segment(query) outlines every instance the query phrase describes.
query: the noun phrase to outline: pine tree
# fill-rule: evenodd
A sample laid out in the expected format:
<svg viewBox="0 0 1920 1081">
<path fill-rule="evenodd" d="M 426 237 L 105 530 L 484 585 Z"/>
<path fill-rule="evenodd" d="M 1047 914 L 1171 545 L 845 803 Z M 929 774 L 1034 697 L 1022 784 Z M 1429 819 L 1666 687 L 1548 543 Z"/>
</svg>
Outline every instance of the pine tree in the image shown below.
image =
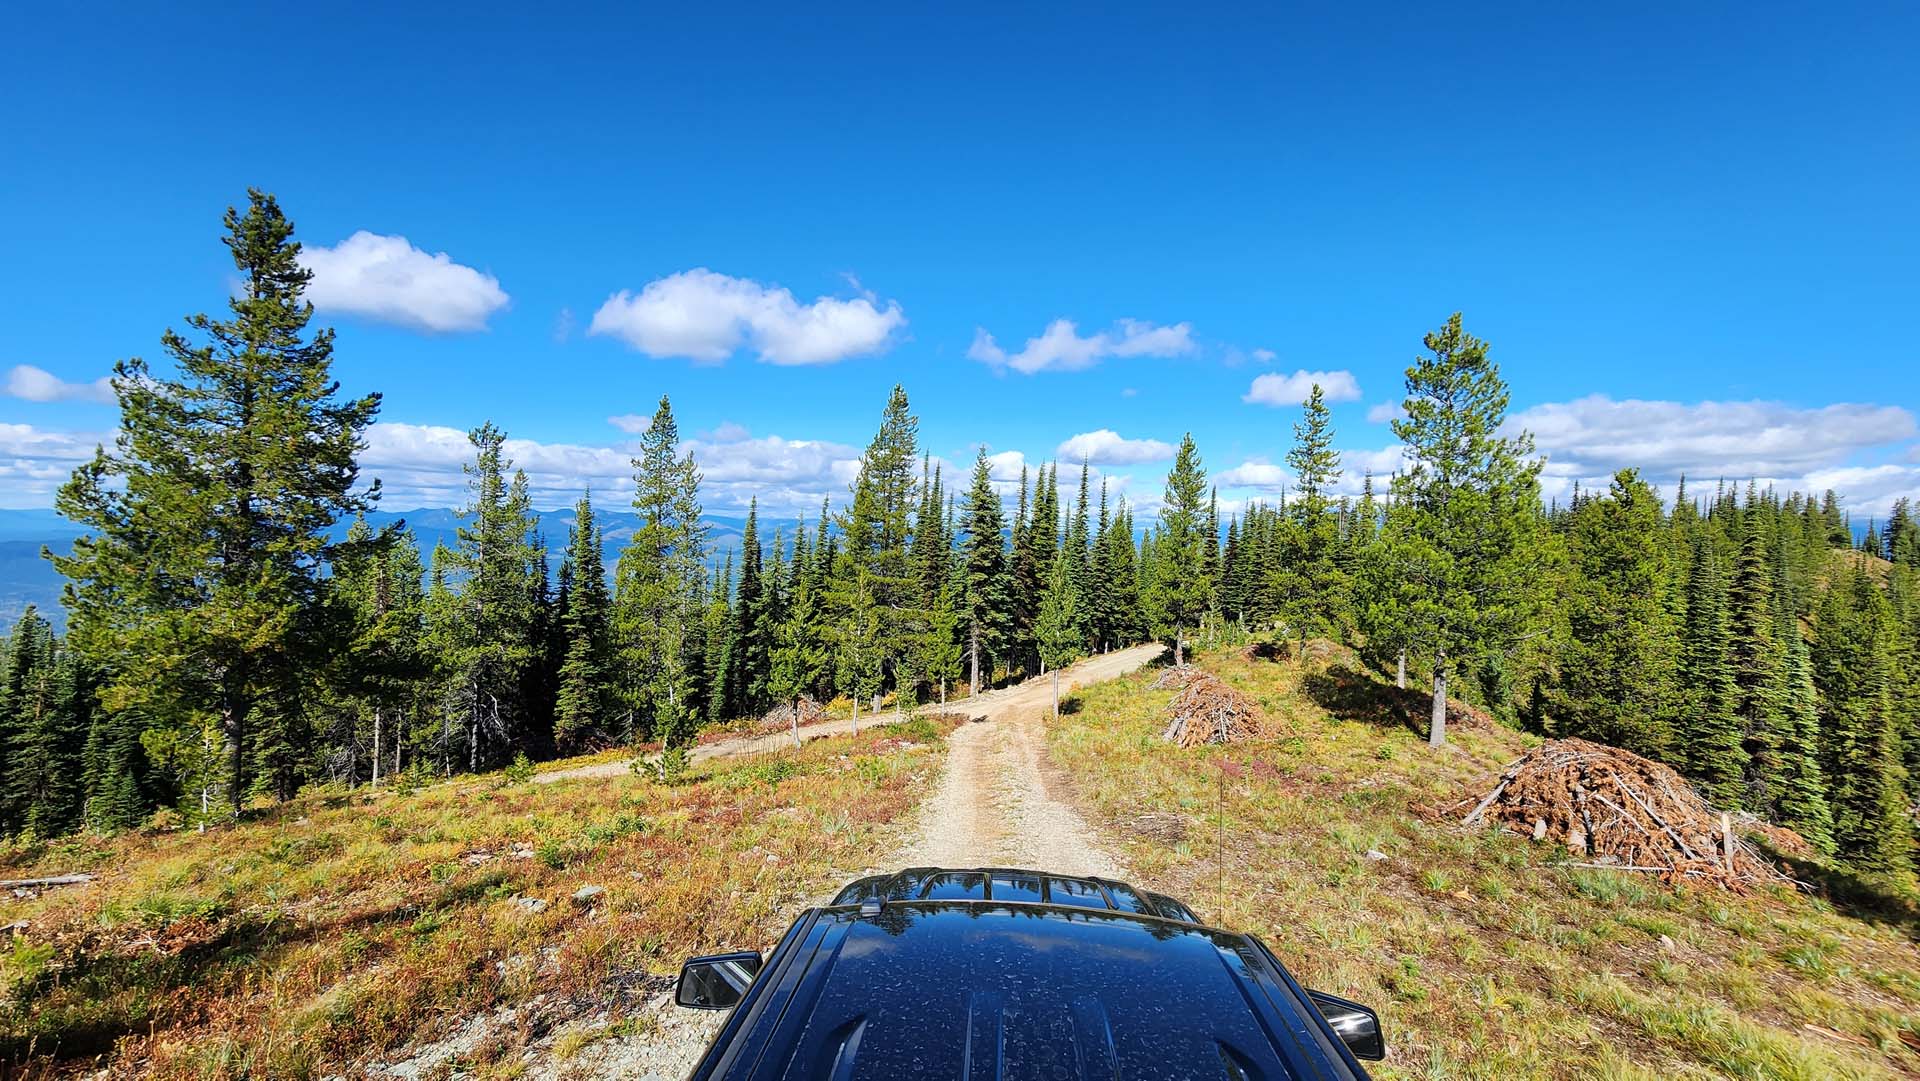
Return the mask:
<svg viewBox="0 0 1920 1081">
<path fill-rule="evenodd" d="M 883 650 L 881 615 L 870 574 L 865 568 L 857 568 L 849 594 L 849 601 L 836 628 L 834 658 L 834 669 L 838 686 L 852 701 L 854 725 L 857 732 L 860 705 L 863 699 L 876 699 L 881 689 Z"/>
<path fill-rule="evenodd" d="M 1910 499 L 1902 498 L 1895 501 L 1888 523 L 1886 538 L 1887 558 L 1896 565 L 1920 569 L 1920 521 L 1916 521 Z"/>
<path fill-rule="evenodd" d="M 744 529 L 729 639 L 728 684 L 724 692 L 725 717 L 753 716 L 769 705 L 770 691 L 767 680 L 776 628 L 771 608 L 772 592 L 768 574 L 763 573 L 764 553 L 758 532 L 757 497 L 751 500 Z"/>
<path fill-rule="evenodd" d="M 1742 757 L 1746 766 L 1741 805 L 1763 812 L 1777 795 L 1783 781 L 1784 671 L 1776 637 L 1772 603 L 1773 588 L 1765 542 L 1756 521 L 1749 521 L 1729 593 L 1730 627 L 1730 656 L 1734 685 L 1734 714 L 1742 734 Z"/>
<path fill-rule="evenodd" d="M 1309 635 L 1341 636 L 1345 617 L 1348 582 L 1338 559 L 1338 524 L 1330 514 L 1330 490 L 1340 477 L 1339 453 L 1333 449 L 1331 420 L 1321 387 L 1316 383 L 1303 406 L 1303 419 L 1294 426 L 1295 441 L 1286 458 L 1297 479 L 1295 492 L 1283 530 L 1281 562 L 1268 586 L 1274 596 L 1279 611 L 1290 624 L 1303 649 Z"/>
<path fill-rule="evenodd" d="M 1698 783 L 1711 801 L 1724 808 L 1741 805 L 1747 762 L 1744 727 L 1736 710 L 1734 677 L 1729 661 L 1730 641 L 1727 579 L 1718 553 L 1704 529 L 1697 529 L 1690 543 L 1685 615 L 1680 642 L 1679 672 L 1681 710 L 1680 737 L 1685 771 Z"/>
<path fill-rule="evenodd" d="M 1796 633 L 1790 640 L 1787 657 L 1785 710 L 1790 743 L 1785 748 L 1781 787 L 1774 805 L 1776 821 L 1795 830 L 1820 852 L 1834 852 L 1833 819 L 1820 752 L 1822 739 L 1818 695 L 1813 679 L 1811 658 L 1805 641 Z"/>
<path fill-rule="evenodd" d="M 1569 635 L 1550 705 L 1564 732 L 1620 746 L 1649 758 L 1666 759 L 1673 744 L 1678 634 L 1666 595 L 1673 578 L 1666 564 L 1670 553 L 1658 496 L 1631 469 L 1618 472 L 1606 497 L 1589 500 L 1573 513 L 1567 543 L 1576 577 L 1568 611 Z"/>
<path fill-rule="evenodd" d="M 1850 566 L 1830 584 L 1820 604 L 1811 661 L 1821 709 L 1834 837 L 1839 854 L 1853 865 L 1869 870 L 1899 872 L 1911 871 L 1911 817 L 1904 791 L 1904 769 L 1900 760 L 1898 721 L 1893 711 L 1890 664 L 1892 621 L 1889 600 L 1864 572 Z"/>
<path fill-rule="evenodd" d="M 589 492 L 577 502 L 567 558 L 571 571 L 566 584 L 563 626 L 564 652 L 555 709 L 555 743 L 564 754 L 610 744 L 615 738 L 611 629 L 611 602 L 602 555 L 603 537 L 595 518 Z"/>
<path fill-rule="evenodd" d="M 452 729 L 462 731 L 467 770 L 503 763 L 522 750 L 533 731 L 534 704 L 525 698 L 526 680 L 544 645 L 537 622 L 543 592 L 544 557 L 535 537 L 536 521 L 524 472 L 506 473 L 513 465 L 504 452 L 505 434 L 488 422 L 468 434 L 477 458 L 464 467 L 469 479 L 469 502 L 463 510 L 455 548 L 448 552 L 444 573 L 457 595 L 452 614 L 450 651 L 445 655 Z"/>
<path fill-rule="evenodd" d="M 615 639 L 623 681 L 621 696 L 636 718 L 635 731 L 656 736 L 672 748 L 692 739 L 700 704 L 689 699 L 694 666 L 703 662 L 688 652 L 705 612 L 698 602 L 706 536 L 698 495 L 700 476 L 691 454 L 680 455 L 678 428 L 665 395 L 642 438 L 640 458 L 634 459 L 636 488 L 633 503 L 641 522 L 616 563 L 614 610 Z"/>
<path fill-rule="evenodd" d="M 364 733 L 366 777 L 376 784 L 407 726 L 406 715 L 419 706 L 419 690 L 430 674 L 431 663 L 422 650 L 424 607 L 420 554 L 411 534 L 400 524 L 376 535 L 362 518 L 357 518 L 335 563 L 333 590 L 351 624 L 350 646 L 341 659 L 337 679 L 338 706 L 348 722 L 344 741 L 336 740 L 336 757 L 344 757 L 349 783 L 358 778 Z"/>
<path fill-rule="evenodd" d="M 899 670 L 926 630 L 925 587 L 912 556 L 911 544 L 916 495 L 917 419 L 912 413 L 903 387 L 897 385 L 891 390 L 879 429 L 863 455 L 842 522 L 844 541 L 833 571 L 834 582 L 829 591 L 829 608 L 836 623 L 843 623 L 855 601 L 854 586 L 862 569 L 866 572 L 879 627 L 876 640 L 882 684 L 898 680 Z"/>
<path fill-rule="evenodd" d="M 990 682 L 996 652 L 1002 645 L 1008 628 L 1008 609 L 1005 554 L 1002 542 L 1003 517 L 1000 499 L 993 486 L 985 450 L 979 450 L 967 499 L 965 535 L 962 545 L 962 571 L 959 610 L 971 694 L 978 694 L 984 681 Z"/>
<path fill-rule="evenodd" d="M 1456 312 L 1442 329 L 1424 337 L 1429 354 L 1418 357 L 1406 373 L 1405 416 L 1392 422 L 1393 433 L 1405 444 L 1412 467 L 1395 477 L 1379 567 L 1367 577 L 1374 592 L 1368 603 L 1372 632 L 1382 643 L 1425 649 L 1433 659 L 1434 686 L 1430 743 L 1443 743 L 1449 665 L 1490 664 L 1535 632 L 1553 555 L 1539 510 L 1537 461 L 1532 460 L 1533 442 L 1530 433 L 1503 434 L 1509 393 L 1483 342 L 1465 333 Z"/>
<path fill-rule="evenodd" d="M 1055 718 L 1059 713 L 1059 670 L 1077 658 L 1084 642 L 1076 609 L 1078 605 L 1066 556 L 1063 552 L 1057 554 L 1038 607 L 1036 633 L 1041 660 L 1044 667 L 1053 673 L 1053 705 Z"/>
<path fill-rule="evenodd" d="M 0 781 L 5 781 L 0 800 L 0 834 L 20 831 L 43 839 L 69 832 L 81 820 L 83 795 L 81 767 L 88 725 L 87 689 L 73 654 L 59 642 L 50 625 L 30 604 L 15 626 L 0 657 L 0 730 L 6 737 L 0 752 Z"/>
<path fill-rule="evenodd" d="M 187 325 L 206 336 L 203 346 L 169 330 L 161 340 L 179 375 L 160 375 L 137 358 L 117 364 L 113 384 L 121 415 L 117 444 L 78 469 L 56 498 L 56 510 L 88 530 L 68 555 L 50 557 L 69 582 L 65 605 L 82 635 L 73 644 L 103 679 L 102 699 L 108 710 L 138 712 L 150 723 L 184 732 L 205 717 L 216 718 L 225 747 L 225 797 L 236 816 L 251 790 L 263 732 L 299 733 L 297 713 L 337 645 L 322 614 L 328 526 L 371 505 L 379 486 L 360 490 L 355 456 L 379 407 L 378 395 L 340 402 L 331 372 L 332 331 L 307 332 L 313 309 L 302 296 L 312 274 L 301 266 L 292 227 L 271 195 L 253 190 L 246 213 L 228 209 L 225 240 L 239 275 L 225 320 L 193 315 Z M 270 786 L 275 796 L 290 798 L 296 764 L 277 754 Z M 307 748 L 279 747 L 294 756 Z"/>
<path fill-rule="evenodd" d="M 1167 479 L 1154 559 L 1154 586 L 1151 605 L 1160 622 L 1171 632 L 1176 666 L 1184 665 L 1185 631 L 1197 627 L 1214 605 L 1214 585 L 1205 572 L 1205 511 L 1201 501 L 1206 490 L 1206 475 L 1190 432 L 1184 438 Z"/>
</svg>

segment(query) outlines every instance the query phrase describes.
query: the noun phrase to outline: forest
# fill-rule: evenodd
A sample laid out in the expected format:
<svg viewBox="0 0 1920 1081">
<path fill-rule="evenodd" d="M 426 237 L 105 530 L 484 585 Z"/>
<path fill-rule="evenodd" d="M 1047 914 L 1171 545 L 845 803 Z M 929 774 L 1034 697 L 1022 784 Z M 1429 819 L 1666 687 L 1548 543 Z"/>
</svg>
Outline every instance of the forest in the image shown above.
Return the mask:
<svg viewBox="0 0 1920 1081">
<path fill-rule="evenodd" d="M 1920 795 L 1920 524 L 1906 500 L 1859 539 L 1836 493 L 1783 492 L 1731 478 L 1682 485 L 1668 502 L 1633 468 L 1563 503 L 1544 501 L 1532 438 L 1506 425 L 1509 391 L 1483 342 L 1454 315 L 1422 340 L 1393 429 L 1409 465 L 1346 496 L 1329 409 L 1316 387 L 1293 430 L 1286 497 L 1222 515 L 1192 434 L 1180 443 L 1157 515 L 1145 521 L 1078 462 L 1024 472 L 1009 508 L 981 451 L 965 478 L 931 464 L 904 388 L 893 388 L 848 494 L 805 521 L 770 523 L 752 508 L 741 547 L 717 555 L 702 530 L 701 476 L 663 396 L 633 460 L 638 529 L 608 568 L 589 492 L 566 539 L 539 535 L 528 488 L 493 424 L 476 427 L 458 543 L 423 553 L 403 525 L 375 531 L 359 520 L 380 495 L 355 462 L 380 396 L 345 397 L 331 375 L 333 332 L 313 327 L 292 225 L 271 196 L 256 192 L 224 222 L 238 282 L 223 317 L 196 316 L 162 338 L 167 365 L 116 364 L 120 434 L 59 491 L 57 511 L 87 531 L 68 555 L 47 554 L 65 578 L 66 634 L 29 609 L 0 649 L 0 834 L 35 838 L 146 825 L 215 826 L 312 786 L 396 785 L 623 746 L 686 747 L 702 729 L 808 699 L 876 712 L 889 698 L 907 709 L 1053 669 L 1092 652 L 1162 638 L 1179 664 L 1194 643 L 1345 641 L 1388 677 L 1433 688 L 1438 745 L 1449 695 L 1528 732 L 1606 741 L 1675 766 L 1719 807 L 1746 810 L 1800 832 L 1814 847 L 1859 870 L 1908 877 L 1915 867 L 1913 810 Z"/>
</svg>

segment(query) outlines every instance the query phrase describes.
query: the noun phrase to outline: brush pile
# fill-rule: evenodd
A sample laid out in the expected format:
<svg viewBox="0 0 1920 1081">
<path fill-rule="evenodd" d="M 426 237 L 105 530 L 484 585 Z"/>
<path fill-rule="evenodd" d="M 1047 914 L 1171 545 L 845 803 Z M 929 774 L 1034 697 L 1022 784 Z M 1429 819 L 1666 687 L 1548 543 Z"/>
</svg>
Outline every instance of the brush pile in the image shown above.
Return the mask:
<svg viewBox="0 0 1920 1081">
<path fill-rule="evenodd" d="M 754 729 L 757 735 L 791 730 L 795 725 L 795 715 L 798 714 L 798 726 L 803 727 L 825 720 L 827 716 L 825 708 L 819 703 L 808 697 L 803 697 L 793 704 L 782 703 L 770 709 L 760 717 Z"/>
<path fill-rule="evenodd" d="M 1791 881 L 1736 833 L 1731 817 L 1717 812 L 1672 769 L 1617 748 L 1578 739 L 1550 740 L 1509 765 L 1494 789 L 1472 807 L 1462 821 L 1469 826 L 1488 821 L 1539 840 L 1561 842 L 1583 865 L 1655 873 L 1670 881 L 1685 878 L 1702 879 L 1735 889 L 1754 883 Z"/>
<path fill-rule="evenodd" d="M 1168 708 L 1169 722 L 1163 738 L 1182 747 L 1232 743 L 1262 735 L 1263 725 L 1259 707 L 1252 699 L 1211 674 L 1191 666 L 1166 670 L 1151 686 L 1155 689 L 1178 689 Z"/>
</svg>

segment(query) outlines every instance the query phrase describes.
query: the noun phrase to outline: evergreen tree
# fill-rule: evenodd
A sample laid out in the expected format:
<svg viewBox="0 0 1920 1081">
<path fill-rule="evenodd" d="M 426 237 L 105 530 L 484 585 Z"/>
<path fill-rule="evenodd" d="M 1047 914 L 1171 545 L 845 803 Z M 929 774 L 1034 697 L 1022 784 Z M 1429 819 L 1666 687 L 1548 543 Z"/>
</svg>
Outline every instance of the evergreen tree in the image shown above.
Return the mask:
<svg viewBox="0 0 1920 1081">
<path fill-rule="evenodd" d="M 925 587 L 912 556 L 911 545 L 916 496 L 917 418 L 912 414 L 904 388 L 897 385 L 891 390 L 879 429 L 863 455 L 842 524 L 844 543 L 840 550 L 829 600 L 835 622 L 844 623 L 853 604 L 860 571 L 864 569 L 879 628 L 875 641 L 882 682 L 897 681 L 902 662 L 911 655 L 926 629 Z"/>
<path fill-rule="evenodd" d="M 646 432 L 641 436 L 641 456 L 633 460 L 636 487 L 633 504 L 641 522 L 616 563 L 614 610 L 615 639 L 623 681 L 621 696 L 636 718 L 635 733 L 655 736 L 672 748 L 692 740 L 700 703 L 690 701 L 689 684 L 700 659 L 688 650 L 704 614 L 699 598 L 706 535 L 698 495 L 700 476 L 691 454 L 680 455 L 678 431 L 668 398 L 663 396 Z"/>
<path fill-rule="evenodd" d="M 376 784 L 408 726 L 407 715 L 421 708 L 423 687 L 432 667 L 422 648 L 424 610 L 423 567 L 414 538 L 401 524 L 375 535 L 363 518 L 357 518 L 335 564 L 334 591 L 352 625 L 349 650 L 343 655 L 337 678 L 342 711 L 348 722 L 344 747 L 337 742 L 336 758 L 344 752 L 349 783 L 359 776 L 363 732 L 367 779 Z"/>
<path fill-rule="evenodd" d="M 1214 604 L 1214 584 L 1206 573 L 1205 508 L 1202 501 L 1207 489 L 1205 472 L 1190 432 L 1184 437 L 1166 481 L 1165 496 L 1156 536 L 1153 586 L 1150 603 L 1158 622 L 1171 633 L 1176 666 L 1184 665 L 1185 631 L 1198 626 Z"/>
<path fill-rule="evenodd" d="M 1412 465 L 1395 478 L 1379 566 L 1367 577 L 1374 592 L 1368 603 L 1372 637 L 1397 646 L 1423 648 L 1433 659 L 1434 686 L 1430 742 L 1443 743 L 1449 664 L 1493 665 L 1536 630 L 1552 556 L 1539 508 L 1537 474 L 1531 434 L 1503 432 L 1509 393 L 1483 342 L 1464 332 L 1458 312 L 1441 329 L 1424 337 L 1429 354 L 1418 357 L 1406 373 L 1405 415 L 1391 424 Z"/>
<path fill-rule="evenodd" d="M 1678 675 L 1680 686 L 1681 717 L 1680 730 L 1684 768 L 1714 803 L 1727 808 L 1741 805 L 1747 764 L 1744 726 L 1736 710 L 1734 675 L 1729 663 L 1730 641 L 1727 581 L 1720 556 L 1704 530 L 1696 530 L 1690 545 L 1685 617 L 1681 637 Z"/>
<path fill-rule="evenodd" d="M 1888 523 L 1886 538 L 1887 558 L 1896 565 L 1920 569 L 1920 523 L 1913 514 L 1911 500 L 1907 498 L 1895 500 Z"/>
<path fill-rule="evenodd" d="M 73 654 L 58 641 L 49 623 L 29 604 L 0 653 L 0 733 L 6 738 L 1 749 L 0 834 L 22 831 L 39 838 L 55 837 L 74 828 L 81 820 L 83 799 L 82 759 L 90 720 L 85 683 Z"/>
<path fill-rule="evenodd" d="M 967 499 L 965 535 L 962 545 L 962 572 L 959 610 L 971 694 L 978 694 L 984 681 L 991 682 L 994 659 L 1009 629 L 1005 555 L 1002 539 L 1003 520 L 1000 498 L 994 489 L 984 448 L 979 450 Z"/>
<path fill-rule="evenodd" d="M 178 374 L 158 374 L 137 358 L 116 365 L 113 387 L 121 413 L 114 451 L 99 450 L 60 491 L 55 509 L 88 530 L 67 556 L 50 556 L 69 583 L 64 604 L 82 635 L 72 643 L 102 677 L 102 703 L 182 733 L 211 716 L 225 744 L 225 797 L 236 816 L 251 790 L 263 732 L 297 734 L 305 693 L 338 645 L 322 612 L 329 526 L 370 506 L 379 486 L 360 492 L 355 457 L 380 404 L 377 394 L 341 402 L 331 374 L 332 331 L 307 331 L 313 308 L 302 298 L 312 273 L 301 266 L 292 227 L 271 195 L 254 190 L 245 213 L 228 209 L 225 240 L 239 275 L 225 320 L 197 314 L 186 321 L 207 340 L 199 345 L 169 330 L 161 341 Z M 300 747 L 277 746 L 270 788 L 277 797 L 291 797 Z"/>
<path fill-rule="evenodd" d="M 508 761 L 534 733 L 534 704 L 525 699 L 526 680 L 544 645 L 535 621 L 543 598 L 544 556 L 535 539 L 536 521 L 524 472 L 506 473 L 513 465 L 504 452 L 505 434 L 488 422 L 468 434 L 477 458 L 463 467 L 469 479 L 469 501 L 462 512 L 456 547 L 446 553 L 443 583 L 453 589 L 448 651 L 444 656 L 451 730 L 465 733 L 462 743 L 468 771 Z"/>
<path fill-rule="evenodd" d="M 1053 673 L 1054 713 L 1057 719 L 1059 711 L 1059 670 L 1077 658 L 1084 643 L 1076 611 L 1077 603 L 1065 553 L 1057 553 L 1038 610 L 1036 630 L 1041 661 L 1044 668 Z"/>
<path fill-rule="evenodd" d="M 1785 753 L 1781 784 L 1774 812 L 1777 822 L 1799 832 L 1815 849 L 1829 854 L 1834 851 L 1833 819 L 1820 752 L 1822 737 L 1818 695 L 1813 679 L 1811 658 L 1805 641 L 1796 633 L 1790 640 L 1787 659 L 1785 709 L 1790 740 Z"/>
<path fill-rule="evenodd" d="M 613 694 L 611 626 L 611 602 L 602 555 L 603 537 L 595 518 L 589 492 L 577 502 L 567 557 L 571 572 L 566 581 L 563 627 L 564 655 L 560 668 L 555 715 L 555 743 L 562 752 L 574 752 L 614 742 L 616 705 Z"/>
<path fill-rule="evenodd" d="M 1763 811 L 1777 795 L 1783 782 L 1783 737 L 1786 724 L 1782 661 L 1774 631 L 1771 577 L 1765 543 L 1756 520 L 1750 522 L 1741 546 L 1729 595 L 1730 623 L 1730 656 L 1734 685 L 1734 715 L 1741 731 L 1745 773 L 1741 805 Z"/>
<path fill-rule="evenodd" d="M 1893 711 L 1890 662 L 1891 609 L 1885 594 L 1858 568 L 1849 567 L 1830 584 L 1820 604 L 1811 661 L 1821 709 L 1834 837 L 1839 854 L 1855 866 L 1876 871 L 1911 871 L 1911 811 L 1904 792 L 1904 769 L 1900 760 L 1898 721 Z"/>
<path fill-rule="evenodd" d="M 725 717 L 752 716 L 764 710 L 771 698 L 767 680 L 776 630 L 772 608 L 773 592 L 769 578 L 763 571 L 764 556 L 758 530 L 757 497 L 751 500 L 744 529 L 729 639 L 728 684 L 724 692 Z"/>
<path fill-rule="evenodd" d="M 1321 386 L 1315 384 L 1303 406 L 1303 419 L 1294 426 L 1295 441 L 1286 458 L 1296 477 L 1296 492 L 1284 527 L 1281 560 L 1269 585 L 1280 613 L 1290 624 L 1302 647 L 1312 633 L 1339 637 L 1345 620 L 1347 580 L 1338 558 L 1339 532 L 1337 522 L 1331 514 L 1330 490 L 1340 477 L 1339 453 L 1332 447 L 1331 419 Z"/>
<path fill-rule="evenodd" d="M 1589 500 L 1573 514 L 1567 544 L 1577 579 L 1569 604 L 1569 635 L 1550 705 L 1566 733 L 1610 743 L 1650 758 L 1665 759 L 1672 748 L 1678 635 L 1666 594 L 1673 580 L 1666 563 L 1670 553 L 1658 496 L 1631 469 L 1618 472 L 1606 497 Z"/>
</svg>

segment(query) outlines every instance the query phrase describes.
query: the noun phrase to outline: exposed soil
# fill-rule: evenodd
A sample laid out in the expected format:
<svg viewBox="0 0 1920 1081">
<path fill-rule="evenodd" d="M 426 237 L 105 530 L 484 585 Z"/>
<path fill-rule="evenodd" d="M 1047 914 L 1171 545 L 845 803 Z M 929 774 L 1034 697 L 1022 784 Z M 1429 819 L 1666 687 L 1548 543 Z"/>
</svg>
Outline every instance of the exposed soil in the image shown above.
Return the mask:
<svg viewBox="0 0 1920 1081">
<path fill-rule="evenodd" d="M 952 702 L 935 709 L 969 718 L 952 733 L 942 781 L 911 824 L 903 829 L 899 845 L 866 873 L 912 866 L 1015 866 L 1080 874 L 1124 877 L 1125 871 L 1080 814 L 1059 796 L 1061 785 L 1046 761 L 1044 724 L 1053 702 L 1054 675 Z M 531 1046 L 525 1077 L 543 1079 L 618 1077 L 657 1081 L 677 1081 L 691 1069 L 726 1015 L 677 1009 L 669 991 L 658 991 L 637 1011 L 628 1005 L 630 1035 L 611 1035 L 612 1016 L 602 1009 L 560 1024 Z M 1148 644 L 1088 659 L 1059 674 L 1059 693 L 1128 674 L 1160 657 L 1164 648 Z M 408 1078 L 426 1076 L 482 1039 L 489 1026 L 476 1023 L 444 1045 L 432 1046 L 374 1076 Z M 695 763 L 713 757 L 764 753 L 793 744 L 791 732 L 723 740 L 693 749 Z M 610 761 L 536 776 L 541 783 L 570 778 L 625 776 L 629 764 Z M 842 718 L 801 727 L 802 740 L 851 732 L 852 722 Z M 784 930 L 793 913 L 785 913 L 765 931 L 769 945 Z M 894 722 L 895 714 L 861 717 L 861 728 Z"/>
</svg>

